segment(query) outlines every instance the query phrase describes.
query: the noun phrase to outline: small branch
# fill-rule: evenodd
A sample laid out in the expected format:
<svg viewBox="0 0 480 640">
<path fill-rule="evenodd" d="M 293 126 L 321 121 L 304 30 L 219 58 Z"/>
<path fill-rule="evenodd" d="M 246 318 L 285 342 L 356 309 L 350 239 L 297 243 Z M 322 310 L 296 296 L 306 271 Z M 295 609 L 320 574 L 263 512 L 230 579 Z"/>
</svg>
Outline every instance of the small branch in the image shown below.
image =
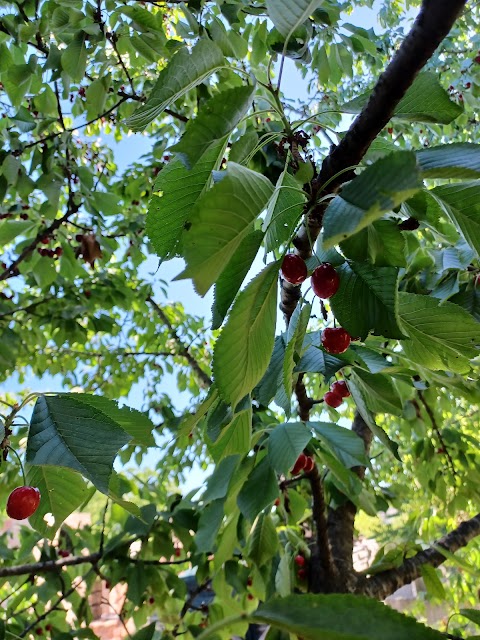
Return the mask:
<svg viewBox="0 0 480 640">
<path fill-rule="evenodd" d="M 36 575 L 40 573 L 46 573 L 54 571 L 58 571 L 65 567 L 88 563 L 93 564 L 97 563 L 103 555 L 98 552 L 83 556 L 73 556 L 68 558 L 21 565 L 8 567 L 0 567 L 0 578 L 23 575 Z"/>
<path fill-rule="evenodd" d="M 333 562 L 332 553 L 327 533 L 326 507 L 325 503 L 324 490 L 317 465 L 315 465 L 313 470 L 307 474 L 310 483 L 313 502 L 313 507 L 312 512 L 316 530 L 316 543 L 313 549 L 310 565 L 310 588 L 313 593 L 325 593 L 332 592 L 335 578 L 335 568 Z"/>
<path fill-rule="evenodd" d="M 453 475 L 455 476 L 457 475 L 453 460 L 449 452 L 446 444 L 442 436 L 441 432 L 439 428 L 434 414 L 431 408 L 427 402 L 425 398 L 423 393 L 419 390 L 418 395 L 428 415 L 432 425 L 433 429 L 436 434 L 440 444 L 447 459 Z"/>
<path fill-rule="evenodd" d="M 211 386 L 212 382 L 210 378 L 201 368 L 190 352 L 187 346 L 183 343 L 166 315 L 157 303 L 153 299 L 151 296 L 147 296 L 147 300 L 153 307 L 163 323 L 166 325 L 172 337 L 176 342 L 179 348 L 178 354 L 186 359 L 198 377 L 202 386 L 207 387 Z"/>
<path fill-rule="evenodd" d="M 382 600 L 403 586 L 410 583 L 421 576 L 421 569 L 423 565 L 428 565 L 436 568 L 442 564 L 448 559 L 440 552 L 443 547 L 450 555 L 464 547 L 472 540 L 480 535 L 480 513 L 474 517 L 463 522 L 453 531 L 446 535 L 428 548 L 405 560 L 400 567 L 379 573 L 366 580 L 360 587 L 359 591 L 365 595 Z"/>
<path fill-rule="evenodd" d="M 302 421 L 308 421 L 310 416 L 310 411 L 314 405 L 315 401 L 311 399 L 308 395 L 306 391 L 305 385 L 303 381 L 304 374 L 302 372 L 298 377 L 295 386 L 295 392 L 298 404 L 298 412 L 299 416 Z"/>
<path fill-rule="evenodd" d="M 18 265 L 26 259 L 35 249 L 42 239 L 48 237 L 62 225 L 72 215 L 78 211 L 80 207 L 77 205 L 72 205 L 62 217 L 55 220 L 50 226 L 39 232 L 33 241 L 23 249 L 21 253 L 0 275 L 0 282 L 14 276 L 19 275 L 18 269 Z"/>
<path fill-rule="evenodd" d="M 22 638 L 26 636 L 31 629 L 35 627 L 38 623 L 47 618 L 48 615 L 53 611 L 57 609 L 61 602 L 67 598 L 74 593 L 79 586 L 89 575 L 94 569 L 90 569 L 85 575 L 86 576 L 81 576 L 79 581 L 74 581 L 71 587 L 66 592 L 62 593 L 60 597 L 41 615 L 36 617 L 36 619 L 23 630 L 19 637 Z"/>
</svg>

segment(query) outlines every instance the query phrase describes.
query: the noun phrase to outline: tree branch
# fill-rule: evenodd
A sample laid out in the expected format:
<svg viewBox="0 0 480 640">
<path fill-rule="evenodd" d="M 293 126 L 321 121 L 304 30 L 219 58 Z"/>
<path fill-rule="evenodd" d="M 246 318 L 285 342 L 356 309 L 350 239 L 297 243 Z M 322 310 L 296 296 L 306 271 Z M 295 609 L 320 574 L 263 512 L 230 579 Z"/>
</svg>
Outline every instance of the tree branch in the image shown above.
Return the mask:
<svg viewBox="0 0 480 640">
<path fill-rule="evenodd" d="M 371 577 L 362 584 L 359 590 L 364 595 L 382 600 L 403 586 L 410 583 L 421 576 L 421 569 L 423 565 L 437 567 L 444 563 L 447 559 L 440 549 L 444 548 L 451 555 L 459 549 L 465 547 L 471 540 L 480 535 L 480 513 L 474 517 L 463 522 L 453 531 L 446 535 L 428 548 L 405 560 L 400 567 L 382 572 Z"/>
<path fill-rule="evenodd" d="M 339 576 L 337 587 L 346 592 L 350 592 L 354 589 L 357 578 L 353 568 L 353 556 L 354 526 L 357 508 L 353 502 L 348 500 L 336 509 L 329 508 L 328 517 L 328 537 L 332 550 L 333 560 Z M 373 437 L 372 433 L 360 414 L 356 411 L 351 430 L 363 440 L 365 453 L 368 455 Z M 358 466 L 351 469 L 363 481 L 365 474 L 365 467 Z"/>
<path fill-rule="evenodd" d="M 358 165 L 373 141 L 391 118 L 397 105 L 422 69 L 451 28 L 466 4 L 467 0 L 423 0 L 422 7 L 409 33 L 376 84 L 368 102 L 338 145 L 333 147 L 323 162 L 319 175 L 311 182 L 311 196 L 306 208 L 306 218 L 293 242 L 298 254 L 306 260 L 311 256 L 313 244 L 318 236 L 321 229 L 325 203 L 317 204 L 319 198 L 335 192 L 340 185 L 354 177 L 353 170 L 346 170 L 350 167 Z M 280 307 L 284 313 L 290 317 L 297 304 L 298 286 L 283 282 Z M 328 188 L 323 186 L 329 181 Z"/>
<path fill-rule="evenodd" d="M 307 476 L 310 482 L 313 504 L 312 512 L 316 530 L 316 543 L 313 549 L 310 566 L 310 588 L 313 593 L 332 592 L 335 578 L 335 571 L 330 544 L 327 533 L 326 507 L 325 503 L 324 490 L 317 465 L 314 468 Z"/>
<path fill-rule="evenodd" d="M 0 578 L 23 575 L 36 575 L 40 573 L 47 573 L 61 570 L 64 567 L 73 566 L 86 563 L 96 564 L 102 556 L 101 552 L 96 552 L 91 554 L 83 556 L 74 556 L 59 560 L 54 560 L 0 568 Z"/>
<path fill-rule="evenodd" d="M 166 325 L 172 337 L 176 342 L 179 348 L 177 355 L 184 357 L 196 374 L 199 379 L 202 386 L 209 387 L 212 383 L 212 381 L 208 375 L 204 372 L 190 352 L 187 346 L 183 343 L 164 312 L 151 296 L 147 296 L 147 300 L 153 307 L 163 323 Z"/>
</svg>

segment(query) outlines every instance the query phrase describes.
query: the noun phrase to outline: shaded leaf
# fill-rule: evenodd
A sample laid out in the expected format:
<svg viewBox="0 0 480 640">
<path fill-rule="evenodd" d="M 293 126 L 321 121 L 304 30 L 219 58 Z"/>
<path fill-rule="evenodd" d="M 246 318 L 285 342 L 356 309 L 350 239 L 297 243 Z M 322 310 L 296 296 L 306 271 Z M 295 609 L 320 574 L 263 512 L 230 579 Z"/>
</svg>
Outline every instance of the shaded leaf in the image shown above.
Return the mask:
<svg viewBox="0 0 480 640">
<path fill-rule="evenodd" d="M 296 423 L 287 423 L 276 426 L 270 434 L 268 440 L 268 456 L 271 465 L 277 473 L 287 474 L 293 466 L 299 455 L 307 445 L 312 437 L 311 431 L 304 423 L 298 422 Z"/>
</svg>

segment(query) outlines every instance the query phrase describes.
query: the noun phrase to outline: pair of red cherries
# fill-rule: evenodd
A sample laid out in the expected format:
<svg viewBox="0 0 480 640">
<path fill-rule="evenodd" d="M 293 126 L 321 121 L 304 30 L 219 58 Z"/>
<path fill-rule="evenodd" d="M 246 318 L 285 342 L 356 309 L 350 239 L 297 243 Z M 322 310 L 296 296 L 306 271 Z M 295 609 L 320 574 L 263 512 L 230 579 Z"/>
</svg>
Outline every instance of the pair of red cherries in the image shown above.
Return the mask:
<svg viewBox="0 0 480 640">
<path fill-rule="evenodd" d="M 311 284 L 313 292 L 321 299 L 327 299 L 333 296 L 338 290 L 340 283 L 340 279 L 338 274 L 334 267 L 329 263 L 322 263 L 313 272 L 311 278 Z M 299 285 L 306 280 L 308 273 L 305 261 L 299 256 L 295 254 L 288 254 L 283 258 L 281 269 L 282 277 L 288 282 L 295 285 Z M 327 328 L 322 332 L 321 341 L 322 345 L 327 352 L 333 354 L 340 354 L 345 352 L 348 348 L 352 339 L 350 335 L 345 329 L 339 327 L 337 328 Z"/>
</svg>

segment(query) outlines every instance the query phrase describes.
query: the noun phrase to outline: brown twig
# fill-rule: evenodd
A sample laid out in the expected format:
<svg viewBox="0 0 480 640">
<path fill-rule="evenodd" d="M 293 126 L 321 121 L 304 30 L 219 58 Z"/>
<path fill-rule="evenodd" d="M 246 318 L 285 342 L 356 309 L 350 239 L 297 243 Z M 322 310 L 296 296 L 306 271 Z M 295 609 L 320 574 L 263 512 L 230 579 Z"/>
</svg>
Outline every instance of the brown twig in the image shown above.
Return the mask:
<svg viewBox="0 0 480 640">
<path fill-rule="evenodd" d="M 163 323 L 165 324 L 173 338 L 179 347 L 178 354 L 186 359 L 193 370 L 199 379 L 202 386 L 207 387 L 211 386 L 212 382 L 210 378 L 201 368 L 196 360 L 190 352 L 188 347 L 182 342 L 176 331 L 170 322 L 167 316 L 158 304 L 154 301 L 152 297 L 148 295 L 147 300 L 153 307 Z"/>
<path fill-rule="evenodd" d="M 453 460 L 449 452 L 446 444 L 442 436 L 441 432 L 439 428 L 434 414 L 431 408 L 427 402 L 425 398 L 423 393 L 419 390 L 418 396 L 424 406 L 425 410 L 429 417 L 430 421 L 445 455 L 446 456 L 453 475 L 455 476 L 457 475 Z"/>
</svg>

